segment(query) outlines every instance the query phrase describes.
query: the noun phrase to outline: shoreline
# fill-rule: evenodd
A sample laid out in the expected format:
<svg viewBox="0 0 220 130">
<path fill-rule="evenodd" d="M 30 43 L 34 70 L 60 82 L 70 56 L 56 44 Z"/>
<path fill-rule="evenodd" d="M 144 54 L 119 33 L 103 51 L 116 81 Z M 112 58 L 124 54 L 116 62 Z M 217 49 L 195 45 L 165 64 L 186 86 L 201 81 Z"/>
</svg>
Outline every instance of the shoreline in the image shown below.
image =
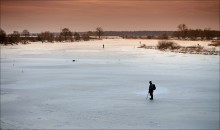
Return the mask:
<svg viewBox="0 0 220 130">
<path fill-rule="evenodd" d="M 100 46 L 100 50 L 102 48 L 103 44 L 106 44 L 105 48 L 122 46 L 125 47 L 131 47 L 141 49 L 156 49 L 165 52 L 171 52 L 187 54 L 193 54 L 212 55 L 220 55 L 220 46 L 210 46 L 208 45 L 214 42 L 210 41 L 198 41 L 178 40 L 166 40 L 177 43 L 180 47 L 181 48 L 175 49 L 167 48 L 163 49 L 159 49 L 157 46 L 159 41 L 163 41 L 162 40 L 156 39 L 129 39 L 105 39 L 101 40 L 82 41 L 76 42 L 56 42 L 52 43 L 48 42 L 44 43 L 38 42 L 31 42 L 28 44 L 21 44 L 21 43 L 10 45 L 0 45 L 2 51 L 5 48 L 9 48 L 13 47 L 20 48 L 25 48 L 30 46 L 33 50 L 38 49 L 38 50 L 43 49 L 45 49 L 46 46 L 53 48 L 61 48 L 65 46 L 77 47 L 76 50 L 80 48 L 82 49 L 87 47 L 90 46 L 92 50 L 93 49 L 99 46 Z M 42 45 L 45 46 L 45 47 L 40 46 Z"/>
</svg>

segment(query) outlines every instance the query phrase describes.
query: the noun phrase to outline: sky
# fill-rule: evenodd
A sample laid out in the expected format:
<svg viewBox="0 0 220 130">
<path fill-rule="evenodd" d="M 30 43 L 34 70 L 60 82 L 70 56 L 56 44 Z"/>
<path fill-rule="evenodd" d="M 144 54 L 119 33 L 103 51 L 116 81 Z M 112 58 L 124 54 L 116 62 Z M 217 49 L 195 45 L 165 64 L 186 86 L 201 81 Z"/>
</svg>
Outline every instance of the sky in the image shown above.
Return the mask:
<svg viewBox="0 0 220 130">
<path fill-rule="evenodd" d="M 58 32 L 63 28 L 69 28 L 72 32 L 93 31 L 98 27 L 102 27 L 106 31 L 170 31 L 177 30 L 177 26 L 180 24 L 186 24 L 190 28 L 195 29 L 199 28 L 200 29 L 211 28 L 209 29 L 219 30 L 219 17 L 220 7 L 219 0 L 1 0 L 1 15 L 0 24 L 2 29 L 8 33 L 12 33 L 14 31 L 18 31 L 20 32 L 25 29 L 33 33 L 37 33 L 45 31 Z"/>
</svg>

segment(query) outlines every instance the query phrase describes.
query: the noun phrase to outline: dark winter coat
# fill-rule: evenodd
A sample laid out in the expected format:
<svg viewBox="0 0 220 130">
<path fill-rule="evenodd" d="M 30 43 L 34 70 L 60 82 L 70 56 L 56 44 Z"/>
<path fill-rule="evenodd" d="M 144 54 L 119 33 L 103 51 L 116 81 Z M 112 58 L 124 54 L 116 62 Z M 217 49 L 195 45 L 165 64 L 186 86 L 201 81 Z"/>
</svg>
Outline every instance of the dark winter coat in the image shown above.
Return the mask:
<svg viewBox="0 0 220 130">
<path fill-rule="evenodd" d="M 154 89 L 154 84 L 150 84 L 149 87 L 149 93 L 153 93 Z"/>
</svg>

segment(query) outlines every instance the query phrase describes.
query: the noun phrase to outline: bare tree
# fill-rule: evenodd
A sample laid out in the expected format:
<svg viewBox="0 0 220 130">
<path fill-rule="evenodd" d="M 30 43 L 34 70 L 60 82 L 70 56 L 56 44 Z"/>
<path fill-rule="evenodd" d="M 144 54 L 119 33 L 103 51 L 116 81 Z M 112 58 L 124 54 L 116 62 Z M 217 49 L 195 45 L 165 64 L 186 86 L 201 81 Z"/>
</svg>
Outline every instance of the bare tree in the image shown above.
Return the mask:
<svg viewBox="0 0 220 130">
<path fill-rule="evenodd" d="M 29 31 L 25 29 L 25 30 L 22 31 L 21 35 L 24 37 L 23 42 L 25 45 L 27 43 L 28 39 L 29 35 L 30 37 L 30 32 Z"/>
<path fill-rule="evenodd" d="M 180 33 L 180 35 L 184 40 L 185 38 L 186 37 L 188 28 L 187 27 L 185 24 L 182 24 L 178 25 L 178 30 Z"/>
<path fill-rule="evenodd" d="M 99 38 L 100 39 L 102 38 L 100 37 L 104 34 L 104 30 L 100 27 L 97 27 L 96 29 L 96 33 Z"/>
<path fill-rule="evenodd" d="M 22 36 L 29 37 L 30 36 L 30 32 L 29 31 L 25 29 L 25 30 L 22 31 Z"/>
<path fill-rule="evenodd" d="M 67 28 L 63 28 L 61 33 L 59 34 L 62 36 L 64 36 L 65 42 L 69 36 L 70 39 L 71 37 L 72 39 L 72 32 Z"/>
<path fill-rule="evenodd" d="M 48 31 L 44 32 L 43 32 L 39 35 L 39 39 L 43 42 L 42 43 L 46 41 L 49 42 L 53 42 L 54 40 L 54 34 Z"/>
</svg>

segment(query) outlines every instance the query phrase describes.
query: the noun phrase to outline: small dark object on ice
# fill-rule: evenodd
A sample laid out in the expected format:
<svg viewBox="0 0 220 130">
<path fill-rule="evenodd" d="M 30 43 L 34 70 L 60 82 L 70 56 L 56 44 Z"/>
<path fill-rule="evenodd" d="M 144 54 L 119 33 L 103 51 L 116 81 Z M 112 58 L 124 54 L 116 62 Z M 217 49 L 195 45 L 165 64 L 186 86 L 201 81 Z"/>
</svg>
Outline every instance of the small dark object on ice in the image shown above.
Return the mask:
<svg viewBox="0 0 220 130">
<path fill-rule="evenodd" d="M 76 62 L 76 60 L 73 60 L 71 61 Z"/>
</svg>

